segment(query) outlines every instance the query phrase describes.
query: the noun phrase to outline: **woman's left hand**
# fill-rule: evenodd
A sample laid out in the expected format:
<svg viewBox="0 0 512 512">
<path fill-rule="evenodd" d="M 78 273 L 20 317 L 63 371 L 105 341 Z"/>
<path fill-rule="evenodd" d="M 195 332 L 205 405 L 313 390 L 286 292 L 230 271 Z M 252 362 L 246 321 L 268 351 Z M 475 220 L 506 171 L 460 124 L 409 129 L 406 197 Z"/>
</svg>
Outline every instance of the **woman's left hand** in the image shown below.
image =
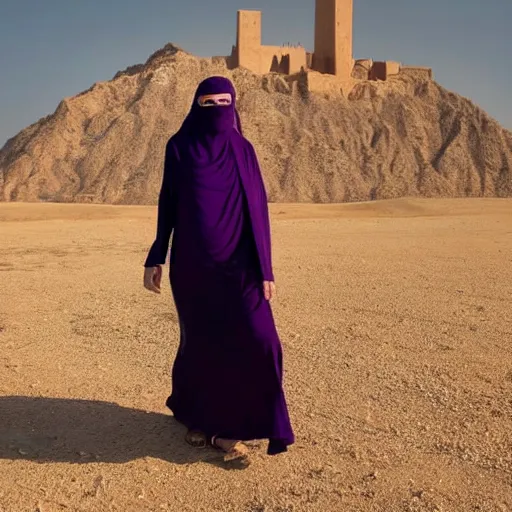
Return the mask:
<svg viewBox="0 0 512 512">
<path fill-rule="evenodd" d="M 263 285 L 264 296 L 267 301 L 271 301 L 274 297 L 276 294 L 276 287 L 274 282 L 272 281 L 265 281 L 264 280 Z"/>
</svg>

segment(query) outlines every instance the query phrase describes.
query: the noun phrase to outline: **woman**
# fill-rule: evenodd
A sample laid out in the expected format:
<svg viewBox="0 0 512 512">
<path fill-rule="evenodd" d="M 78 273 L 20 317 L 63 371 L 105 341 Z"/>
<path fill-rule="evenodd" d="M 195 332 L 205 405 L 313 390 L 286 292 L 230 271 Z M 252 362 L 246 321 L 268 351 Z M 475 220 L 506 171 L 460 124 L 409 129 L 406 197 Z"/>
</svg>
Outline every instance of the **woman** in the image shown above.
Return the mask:
<svg viewBox="0 0 512 512">
<path fill-rule="evenodd" d="M 173 237 L 170 259 L 170 281 L 180 323 L 180 342 L 172 373 L 172 393 L 166 402 L 176 419 L 188 428 L 187 441 L 198 447 L 209 443 L 225 452 L 225 460 L 246 459 L 247 449 L 242 441 L 269 438 L 268 455 L 283 453 L 294 440 L 282 386 L 282 351 L 269 302 L 275 293 L 271 259 L 270 231 L 266 193 L 254 148 L 242 135 L 240 120 L 235 104 L 235 91 L 231 81 L 222 77 L 211 77 L 202 82 L 197 89 L 191 110 L 180 129 L 167 143 L 163 178 L 158 207 L 157 235 L 145 263 L 144 284 L 147 289 L 160 294 L 161 265 L 165 263 L 171 232 Z"/>
</svg>

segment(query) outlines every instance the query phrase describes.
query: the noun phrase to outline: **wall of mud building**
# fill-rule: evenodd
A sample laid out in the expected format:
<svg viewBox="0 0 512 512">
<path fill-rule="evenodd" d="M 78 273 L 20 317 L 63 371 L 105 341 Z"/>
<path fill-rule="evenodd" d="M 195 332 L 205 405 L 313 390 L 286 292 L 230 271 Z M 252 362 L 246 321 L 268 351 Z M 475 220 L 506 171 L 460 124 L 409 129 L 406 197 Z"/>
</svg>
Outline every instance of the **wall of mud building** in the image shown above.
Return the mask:
<svg viewBox="0 0 512 512">
<path fill-rule="evenodd" d="M 315 10 L 315 26 L 314 53 L 312 63 L 312 68 L 320 73 L 336 75 L 343 80 L 350 79 L 354 63 L 352 55 L 353 15 L 353 0 L 317 0 Z"/>
<path fill-rule="evenodd" d="M 261 45 L 261 12 L 257 11 L 238 11 L 237 46 L 236 52 L 237 54 L 238 66 L 246 68 L 256 72 L 260 72 L 261 62 L 261 57 L 260 53 Z"/>
<path fill-rule="evenodd" d="M 306 50 L 302 47 L 278 46 L 261 46 L 261 12 L 257 11 L 238 11 L 237 47 L 233 49 L 230 61 L 230 67 L 237 67 L 232 64 L 236 61 L 237 65 L 243 67 L 260 74 L 268 73 L 272 71 L 287 74 L 292 74 L 299 71 L 307 66 Z"/>
<path fill-rule="evenodd" d="M 232 50 L 230 55 L 226 57 L 226 63 L 228 68 L 231 69 L 238 67 L 238 53 L 236 45 L 232 45 Z"/>
<path fill-rule="evenodd" d="M 369 80 L 380 80 L 385 81 L 391 76 L 396 75 L 400 72 L 401 66 L 399 62 L 391 61 L 374 61 L 369 76 Z"/>
<path fill-rule="evenodd" d="M 260 49 L 260 73 L 277 72 L 285 74 L 293 74 L 298 72 L 302 69 L 306 69 L 307 65 L 306 52 L 304 48 L 300 47 L 289 47 L 267 46 L 262 46 Z"/>
</svg>

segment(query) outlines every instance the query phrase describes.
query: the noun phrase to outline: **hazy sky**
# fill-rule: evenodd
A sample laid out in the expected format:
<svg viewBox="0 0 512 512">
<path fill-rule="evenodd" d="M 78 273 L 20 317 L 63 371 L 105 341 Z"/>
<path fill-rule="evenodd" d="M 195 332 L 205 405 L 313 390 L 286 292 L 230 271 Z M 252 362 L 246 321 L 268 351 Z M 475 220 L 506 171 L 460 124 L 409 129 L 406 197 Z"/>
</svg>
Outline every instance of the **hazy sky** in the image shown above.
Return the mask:
<svg viewBox="0 0 512 512">
<path fill-rule="evenodd" d="M 284 42 L 300 42 L 309 49 L 313 49 L 314 19 L 314 0 L 4 0 L 0 0 L 0 146 L 25 126 L 54 111 L 60 100 L 86 89 L 95 82 L 111 79 L 118 70 L 146 60 L 149 55 L 169 42 L 174 42 L 190 52 L 202 56 L 228 54 L 235 41 L 237 9 L 259 9 L 263 11 L 263 43 L 279 45 Z M 512 101 L 508 92 L 512 91 L 512 0 L 354 0 L 354 57 L 395 60 L 408 64 L 433 67 L 435 77 L 442 85 L 473 100 L 508 128 L 512 130 Z"/>
</svg>

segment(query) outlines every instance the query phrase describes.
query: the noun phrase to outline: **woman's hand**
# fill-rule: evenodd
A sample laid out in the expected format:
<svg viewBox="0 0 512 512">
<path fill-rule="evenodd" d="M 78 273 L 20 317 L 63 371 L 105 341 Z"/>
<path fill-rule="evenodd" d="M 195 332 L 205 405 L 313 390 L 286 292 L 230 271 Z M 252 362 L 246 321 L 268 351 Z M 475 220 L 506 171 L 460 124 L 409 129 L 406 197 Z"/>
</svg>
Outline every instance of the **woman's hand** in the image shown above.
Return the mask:
<svg viewBox="0 0 512 512">
<path fill-rule="evenodd" d="M 263 284 L 263 288 L 264 296 L 267 301 L 271 301 L 274 297 L 276 294 L 276 287 L 274 282 L 272 281 L 264 281 Z"/>
<path fill-rule="evenodd" d="M 144 287 L 150 291 L 157 293 L 161 293 L 161 287 L 162 269 L 160 265 L 152 267 L 146 267 L 144 271 Z"/>
</svg>

